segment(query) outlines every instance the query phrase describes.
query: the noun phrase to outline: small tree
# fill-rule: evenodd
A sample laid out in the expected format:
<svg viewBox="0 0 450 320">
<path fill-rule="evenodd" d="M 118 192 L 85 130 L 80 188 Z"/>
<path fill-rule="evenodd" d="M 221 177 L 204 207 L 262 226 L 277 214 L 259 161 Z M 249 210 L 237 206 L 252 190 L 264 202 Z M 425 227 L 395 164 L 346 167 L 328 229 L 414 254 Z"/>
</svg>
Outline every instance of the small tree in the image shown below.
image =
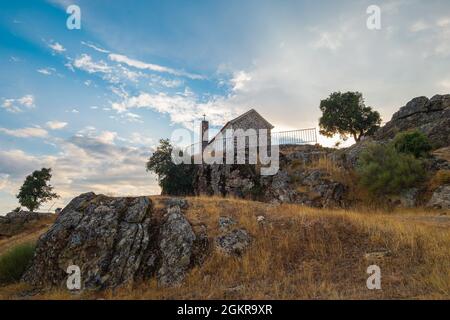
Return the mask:
<svg viewBox="0 0 450 320">
<path fill-rule="evenodd" d="M 358 161 L 357 171 L 359 178 L 360 185 L 366 189 L 370 193 L 372 197 L 382 199 L 387 196 L 397 195 L 403 190 L 417 185 L 424 177 L 425 173 L 422 162 L 412 155 L 398 152 L 391 144 L 385 145 L 374 144 L 369 146 L 366 150 L 362 152 Z"/>
<path fill-rule="evenodd" d="M 338 92 L 334 92 L 326 99 L 320 101 L 320 109 L 322 112 L 322 117 L 319 119 L 320 133 L 328 137 L 338 134 L 344 139 L 347 139 L 350 134 L 356 141 L 360 141 L 363 136 L 372 135 L 379 127 L 381 120 L 379 113 L 370 107 L 365 106 L 362 94 L 358 92 L 348 92 L 344 93 Z"/>
<path fill-rule="evenodd" d="M 39 171 L 34 171 L 31 175 L 27 176 L 21 188 L 19 193 L 16 197 L 19 199 L 19 203 L 23 206 L 27 208 L 32 212 L 40 207 L 40 205 L 55 198 L 59 197 L 56 193 L 52 192 L 53 188 L 49 183 L 52 176 L 50 168 L 43 168 Z"/>
<path fill-rule="evenodd" d="M 162 189 L 162 194 L 173 195 L 188 195 L 193 194 L 193 182 L 195 170 L 194 165 L 184 164 L 175 164 L 172 160 L 172 156 L 171 156 L 173 148 L 168 139 L 161 139 L 160 144 L 149 159 L 146 165 L 146 169 L 157 174 L 159 184 Z"/>
<path fill-rule="evenodd" d="M 416 130 L 411 131 L 403 132 L 396 135 L 392 143 L 397 151 L 404 153 L 408 153 L 413 155 L 417 158 L 429 156 L 429 151 L 431 151 L 432 147 L 426 135 L 420 131 Z"/>
</svg>

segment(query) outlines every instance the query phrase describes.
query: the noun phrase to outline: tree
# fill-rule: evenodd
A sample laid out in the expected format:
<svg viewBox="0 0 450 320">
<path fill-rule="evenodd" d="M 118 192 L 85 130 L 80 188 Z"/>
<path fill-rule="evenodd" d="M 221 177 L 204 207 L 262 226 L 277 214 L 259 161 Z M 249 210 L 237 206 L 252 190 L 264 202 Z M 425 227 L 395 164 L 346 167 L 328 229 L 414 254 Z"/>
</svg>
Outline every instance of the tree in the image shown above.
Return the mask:
<svg viewBox="0 0 450 320">
<path fill-rule="evenodd" d="M 172 156 L 171 156 L 173 148 L 168 139 L 161 139 L 156 151 L 152 155 L 149 159 L 146 165 L 146 169 L 157 174 L 159 184 L 162 189 L 162 194 L 173 195 L 189 195 L 193 194 L 193 182 L 195 171 L 194 166 L 189 164 L 175 164 L 172 160 Z"/>
<path fill-rule="evenodd" d="M 338 92 L 334 92 L 326 99 L 320 101 L 320 109 L 322 112 L 322 117 L 319 119 L 320 133 L 328 137 L 338 134 L 345 140 L 350 134 L 356 141 L 360 141 L 363 136 L 371 135 L 379 128 L 381 121 L 380 114 L 369 107 L 365 106 L 362 94 L 358 92 L 348 92 L 344 93 Z"/>
<path fill-rule="evenodd" d="M 55 193 L 53 191 L 53 187 L 49 183 L 52 176 L 50 168 L 43 168 L 39 171 L 34 171 L 31 175 L 27 176 L 21 188 L 19 193 L 16 197 L 19 199 L 19 203 L 27 208 L 32 212 L 40 207 L 40 205 L 55 198 L 60 197 Z"/>
</svg>

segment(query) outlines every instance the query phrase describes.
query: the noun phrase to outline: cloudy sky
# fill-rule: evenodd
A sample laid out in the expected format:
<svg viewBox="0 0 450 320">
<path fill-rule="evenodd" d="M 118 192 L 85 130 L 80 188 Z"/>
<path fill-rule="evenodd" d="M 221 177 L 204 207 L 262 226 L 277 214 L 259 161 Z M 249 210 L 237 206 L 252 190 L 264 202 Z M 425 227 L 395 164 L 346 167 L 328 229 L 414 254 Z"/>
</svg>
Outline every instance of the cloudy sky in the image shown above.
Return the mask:
<svg viewBox="0 0 450 320">
<path fill-rule="evenodd" d="M 415 96 L 450 93 L 450 2 L 409 0 L 377 1 L 234 1 L 125 1 L 87 0 L 31 1 L 20 0 L 0 2 L 0 214 L 17 207 L 15 195 L 27 174 L 44 166 L 53 168 L 52 183 L 62 198 L 43 207 L 62 206 L 73 196 L 89 191 L 118 195 L 155 194 L 159 192 L 155 177 L 145 171 L 145 162 L 160 138 L 170 137 L 172 130 L 182 127 L 192 129 L 203 113 L 217 128 L 227 120 L 252 107 L 256 109 L 280 130 L 317 126 L 319 101 L 334 91 L 362 91 L 367 104 L 380 111 L 385 122 L 401 106 Z M 376 3 L 381 9 L 381 30 L 369 30 L 366 25 L 367 7 Z M 66 26 L 67 6 L 77 4 L 81 10 L 81 30 L 69 30 Z M 323 144 L 333 144 L 332 140 L 320 139 Z"/>
</svg>

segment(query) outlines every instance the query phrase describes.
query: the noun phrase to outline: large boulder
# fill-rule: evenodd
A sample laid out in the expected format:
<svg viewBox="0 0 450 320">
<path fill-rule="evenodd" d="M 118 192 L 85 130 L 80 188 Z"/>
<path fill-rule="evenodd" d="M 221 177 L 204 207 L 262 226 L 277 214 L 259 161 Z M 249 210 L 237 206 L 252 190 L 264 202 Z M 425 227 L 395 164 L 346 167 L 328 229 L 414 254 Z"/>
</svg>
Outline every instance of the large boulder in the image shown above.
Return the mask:
<svg viewBox="0 0 450 320">
<path fill-rule="evenodd" d="M 196 237 L 189 223 L 182 213 L 179 206 L 173 206 L 168 209 L 165 220 L 161 227 L 160 236 L 159 247 L 161 254 L 161 266 L 158 271 L 158 279 L 160 284 L 164 286 L 175 284 L 180 284 L 184 278 L 185 274 L 191 263 L 191 258 Z"/>
<path fill-rule="evenodd" d="M 128 197 L 116 198 L 86 193 L 75 198 L 64 208 L 51 228 L 39 239 L 31 265 L 24 275 L 23 280 L 35 286 L 64 286 L 67 276 L 66 269 L 73 264 L 80 268 L 82 289 L 100 289 L 119 286 L 123 284 L 156 276 L 161 285 L 174 285 L 182 281 L 185 273 L 194 259 L 193 253 L 196 249 L 196 235 L 181 211 L 180 205 L 185 201 L 169 201 L 170 206 L 163 209 L 155 209 L 149 197 Z"/>
<path fill-rule="evenodd" d="M 436 95 L 429 99 L 425 97 L 418 97 L 411 100 L 397 112 L 392 117 L 392 119 L 376 132 L 374 138 L 377 140 L 386 140 L 391 139 L 399 132 L 414 129 L 418 129 L 426 134 L 435 148 L 450 146 L 450 94 L 445 95 Z"/>
<path fill-rule="evenodd" d="M 435 190 L 430 200 L 427 205 L 428 207 L 442 209 L 450 209 L 450 185 L 442 185 Z"/>
</svg>

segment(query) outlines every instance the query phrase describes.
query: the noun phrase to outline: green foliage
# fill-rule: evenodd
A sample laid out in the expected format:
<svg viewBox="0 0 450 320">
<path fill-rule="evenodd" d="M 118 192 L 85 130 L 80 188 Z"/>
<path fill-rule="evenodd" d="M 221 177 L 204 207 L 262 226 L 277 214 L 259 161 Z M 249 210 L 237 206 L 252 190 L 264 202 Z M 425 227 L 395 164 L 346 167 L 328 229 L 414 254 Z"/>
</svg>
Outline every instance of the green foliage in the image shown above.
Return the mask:
<svg viewBox="0 0 450 320">
<path fill-rule="evenodd" d="M 146 165 L 146 169 L 157 174 L 159 184 L 162 189 L 162 194 L 169 195 L 191 195 L 194 193 L 193 184 L 195 173 L 195 166 L 190 164 L 175 164 L 172 160 L 171 156 L 173 148 L 168 139 L 162 139 L 157 149 L 149 159 Z"/>
<path fill-rule="evenodd" d="M 360 141 L 361 137 L 371 135 L 378 129 L 381 122 L 380 114 L 376 111 L 373 111 L 371 107 L 365 106 L 362 94 L 358 92 L 348 92 L 344 93 L 338 92 L 334 92 L 326 99 L 320 101 L 320 109 L 322 112 L 322 117 L 319 119 L 320 133 L 331 138 L 334 134 L 339 134 L 343 139 L 347 139 L 350 134 L 356 141 Z"/>
<path fill-rule="evenodd" d="M 50 168 L 43 168 L 39 171 L 34 171 L 31 175 L 27 176 L 17 196 L 21 205 L 27 208 L 31 211 L 39 208 L 41 204 L 51 200 L 59 197 L 56 193 L 52 192 L 53 188 L 49 183 L 52 176 Z"/>
<path fill-rule="evenodd" d="M 429 152 L 432 148 L 432 147 L 426 135 L 418 130 L 408 131 L 397 134 L 392 143 L 397 151 L 414 155 L 417 158 L 424 157 L 428 156 Z"/>
<path fill-rule="evenodd" d="M 414 186 L 418 183 L 425 177 L 425 173 L 422 162 L 412 155 L 399 152 L 391 145 L 382 145 L 374 144 L 369 146 L 366 150 L 361 153 L 358 163 L 357 170 L 360 185 L 368 191 L 371 196 L 383 199 L 386 196 L 397 195 L 403 190 Z"/>
<path fill-rule="evenodd" d="M 0 283 L 5 284 L 12 283 L 20 280 L 21 277 L 30 263 L 34 253 L 35 247 L 35 243 L 26 243 L 17 246 L 13 248 L 1 256 L 0 257 Z"/>
</svg>

